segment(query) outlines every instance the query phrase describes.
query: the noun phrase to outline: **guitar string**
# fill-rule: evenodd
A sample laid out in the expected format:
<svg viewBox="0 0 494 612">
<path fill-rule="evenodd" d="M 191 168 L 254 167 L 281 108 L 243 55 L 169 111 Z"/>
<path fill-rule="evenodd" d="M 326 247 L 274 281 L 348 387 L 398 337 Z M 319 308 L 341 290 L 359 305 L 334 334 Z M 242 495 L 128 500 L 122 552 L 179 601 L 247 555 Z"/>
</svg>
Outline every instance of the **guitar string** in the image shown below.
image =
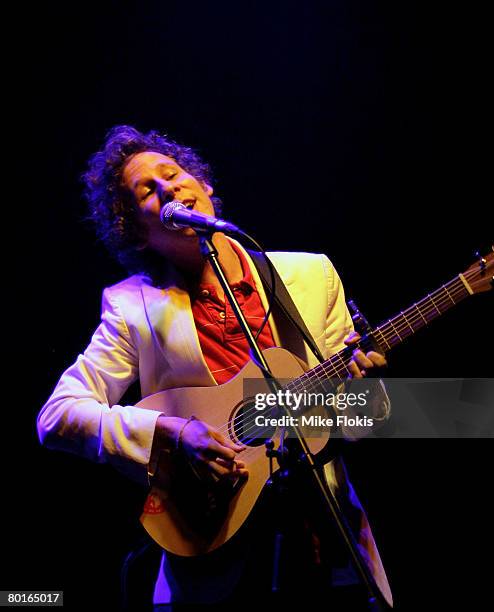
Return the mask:
<svg viewBox="0 0 494 612">
<path fill-rule="evenodd" d="M 327 360 L 324 364 L 320 364 L 308 372 L 312 372 L 321 368 L 326 375 L 330 373 L 327 370 L 330 365 L 335 372 L 331 372 L 332 375 L 336 374 L 340 379 L 342 373 L 350 374 L 346 364 L 340 356 L 341 366 L 337 367 L 331 363 L 332 360 L 339 357 L 339 352 Z M 218 430 L 222 433 L 224 433 L 230 428 L 232 423 L 236 425 L 236 421 L 241 421 L 251 415 L 247 412 L 222 425 Z M 426 310 L 422 311 L 425 316 L 425 319 L 420 315 L 414 318 L 408 317 L 408 319 L 413 324 L 420 320 L 425 320 L 430 313 L 442 314 L 434 305 Z M 319 375 L 317 373 L 313 374 L 306 373 L 297 378 L 302 383 L 301 379 L 306 378 L 309 384 L 311 384 L 310 377 L 315 378 L 313 389 L 315 389 L 320 381 Z M 403 330 L 409 328 L 407 322 L 399 328 L 393 327 L 395 331 L 391 331 L 387 336 L 390 339 L 397 336 L 400 340 L 402 339 L 399 332 L 403 332 Z M 460 292 L 458 291 L 465 287 L 459 278 L 458 280 L 459 284 L 455 290 L 450 290 L 449 293 L 458 297 Z M 440 308 L 451 301 L 449 296 L 435 302 Z M 383 324 L 373 332 L 378 331 L 382 337 L 386 338 L 386 335 L 381 330 L 387 324 Z M 433 294 L 428 294 L 430 295 L 415 304 L 417 305 L 426 300 Z M 302 384 L 297 390 L 300 390 L 304 388 L 310 388 Z M 250 411 L 253 416 L 257 411 L 255 408 Z M 442 290 L 442 288 L 434 292 L 436 293 Z M 292 385 L 294 381 L 293 382 L 286 386 Z M 386 343 L 389 345 L 386 339 Z"/>
<path fill-rule="evenodd" d="M 444 302 L 449 303 L 447 302 L 457 303 L 448 296 L 436 301 L 432 300 L 433 306 L 422 312 L 427 316 L 435 311 L 438 314 L 442 314 L 436 305 L 444 306 Z M 449 293 L 458 298 L 459 290 L 465 290 L 465 288 L 459 277 L 453 282 L 447 284 L 451 284 Z M 307 373 L 296 379 L 300 381 L 299 386 L 294 388 L 297 390 L 310 390 L 310 375 Z M 336 374 L 340 377 L 343 371 L 349 373 L 345 363 L 341 357 L 340 358 L 343 368 L 338 368 L 332 363 L 327 363 L 332 361 L 335 357 L 339 357 L 339 354 L 336 354 L 325 363 L 332 366 Z M 445 286 L 443 285 L 442 287 L 415 304 L 417 306 L 423 302 L 430 299 L 434 294 L 444 290 Z M 219 431 L 223 433 L 226 430 L 230 428 L 232 421 L 219 428 Z M 248 417 L 248 411 L 247 413 L 240 415 L 233 420 L 234 425 L 237 420 L 242 420 Z M 314 382 L 316 386 L 311 386 L 314 390 L 320 382 L 318 375 L 312 375 L 312 379 L 316 379 Z M 244 433 L 243 437 L 244 443 L 248 443 L 248 439 L 245 440 L 245 435 L 256 429 L 256 427 L 252 427 Z M 402 339 L 400 335 L 393 331 L 387 336 L 390 338 L 397 336 Z M 426 320 L 421 314 L 417 317 L 414 317 L 414 323 L 418 320 L 423 319 L 425 323 Z M 320 364 L 313 369 L 321 369 L 326 373 L 327 368 L 321 366 L 324 364 Z M 309 382 L 309 386 L 302 384 L 302 380 L 305 376 Z M 400 328 L 400 332 L 407 328 L 407 324 L 406 324 Z M 457 284 L 456 288 L 452 290 L 453 284 Z M 255 409 L 250 411 L 254 415 L 256 411 Z M 379 327 L 378 331 L 384 336 Z M 415 308 L 415 305 L 408 309 Z M 290 384 L 293 386 L 293 380 Z M 261 436 L 257 435 L 258 439 Z M 394 328 L 396 330 L 395 325 Z"/>
<path fill-rule="evenodd" d="M 240 440 L 246 447 L 242 454 L 242 458 L 246 459 L 256 452 L 258 447 L 249 446 L 254 439 L 267 438 L 267 434 L 270 429 L 274 431 L 276 427 L 252 425 L 242 435 Z M 286 388 L 292 387 L 292 391 L 300 391 L 309 392 L 321 388 L 321 382 L 319 376 L 311 375 L 307 373 L 296 379 L 298 382 L 292 381 Z M 259 411 L 254 408 L 247 411 L 243 414 L 236 417 L 229 423 L 219 428 L 219 432 L 227 434 L 227 430 L 236 424 Z M 333 368 L 340 379 L 343 371 L 347 374 L 350 373 L 342 359 L 343 368 Z M 308 380 L 305 384 L 301 381 L 304 377 Z M 325 368 L 321 368 L 325 372 Z"/>
<path fill-rule="evenodd" d="M 376 328 L 373 333 L 377 332 L 391 349 L 391 345 L 388 341 L 395 337 L 402 341 L 401 333 L 407 329 L 411 332 L 405 338 L 414 333 L 413 326 L 418 321 L 422 320 L 425 326 L 429 323 L 427 316 L 434 315 L 431 320 L 446 311 L 447 307 L 443 311 L 439 310 L 447 305 L 451 306 L 457 303 L 452 297 L 465 296 L 466 288 L 459 276 L 453 279 L 400 313 L 395 317 L 390 319 Z M 320 368 L 326 375 L 328 367 L 332 368 L 340 379 L 343 372 L 350 373 L 345 362 L 339 352 L 324 362 L 297 378 L 297 386 L 293 381 L 286 387 L 293 386 L 297 390 L 313 390 L 320 386 L 319 374 L 310 374 Z M 221 433 L 228 434 L 228 430 L 240 420 L 247 418 L 248 412 L 237 417 L 216 429 Z M 258 447 L 248 447 L 249 440 L 244 436 L 257 429 L 257 425 L 244 432 L 242 439 L 247 447 L 242 456 L 246 458 L 250 453 L 256 451 Z M 479 273 L 476 269 L 464 272 L 463 276 L 467 281 Z M 398 327 L 393 323 L 393 319 L 401 318 L 400 314 L 404 320 Z M 428 307 L 420 311 L 420 305 L 427 301 Z M 341 364 L 338 368 L 333 362 L 334 359 L 339 359 Z M 440 293 L 443 295 L 435 303 L 434 298 Z M 383 333 L 383 328 L 390 327 L 389 332 Z M 251 415 L 258 412 L 255 408 L 250 410 Z M 406 313 L 412 311 L 412 315 L 406 316 Z M 308 383 L 304 384 L 303 378 L 307 379 Z M 257 434 L 252 440 L 261 437 Z"/>
</svg>

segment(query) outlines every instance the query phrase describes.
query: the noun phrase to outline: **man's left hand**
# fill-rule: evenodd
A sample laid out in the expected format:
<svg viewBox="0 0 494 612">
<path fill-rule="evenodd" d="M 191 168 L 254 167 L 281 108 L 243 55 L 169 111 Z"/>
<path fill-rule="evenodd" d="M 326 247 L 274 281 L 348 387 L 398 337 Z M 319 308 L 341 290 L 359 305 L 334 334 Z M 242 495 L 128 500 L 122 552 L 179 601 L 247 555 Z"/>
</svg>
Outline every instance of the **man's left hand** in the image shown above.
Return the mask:
<svg viewBox="0 0 494 612">
<path fill-rule="evenodd" d="M 369 351 L 365 355 L 363 351 L 357 348 L 353 352 L 352 360 L 349 362 L 348 369 L 353 378 L 360 378 L 365 377 L 372 368 L 382 368 L 387 365 L 387 361 L 383 355 L 375 351 Z M 359 341 L 361 337 L 358 333 L 354 331 L 344 340 L 345 344 L 350 347 L 354 344 Z"/>
</svg>

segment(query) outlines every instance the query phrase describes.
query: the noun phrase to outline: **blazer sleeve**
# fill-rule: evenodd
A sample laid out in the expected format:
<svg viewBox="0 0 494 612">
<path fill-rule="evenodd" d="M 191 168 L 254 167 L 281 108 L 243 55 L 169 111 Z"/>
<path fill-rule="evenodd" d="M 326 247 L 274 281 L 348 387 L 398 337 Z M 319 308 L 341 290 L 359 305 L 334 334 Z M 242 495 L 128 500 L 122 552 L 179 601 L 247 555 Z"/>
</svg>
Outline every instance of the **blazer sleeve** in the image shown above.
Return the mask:
<svg viewBox="0 0 494 612">
<path fill-rule="evenodd" d="M 323 264 L 327 280 L 328 296 L 328 305 L 326 319 L 326 344 L 327 358 L 345 348 L 344 340 L 354 328 L 352 319 L 346 304 L 344 288 L 338 273 L 328 258 L 322 254 Z M 382 379 L 367 379 L 371 392 L 366 407 L 362 412 L 377 421 L 382 421 L 390 416 L 391 404 Z M 342 431 L 347 439 L 358 439 L 363 436 L 360 428 L 342 427 Z M 352 410 L 347 409 L 347 415 L 352 416 Z"/>
<path fill-rule="evenodd" d="M 101 321 L 84 353 L 78 356 L 77 361 L 64 372 L 53 393 L 39 413 L 37 421 L 38 433 L 41 443 L 51 449 L 67 451 L 100 463 L 109 463 L 131 479 L 147 485 L 147 470 L 156 422 L 160 412 L 128 405 L 124 406 L 118 404 L 125 391 L 138 378 L 138 354 L 117 302 L 110 289 L 105 289 L 103 293 Z"/>
<path fill-rule="evenodd" d="M 344 340 L 350 333 L 353 329 L 353 323 L 345 301 L 345 294 L 342 282 L 335 268 L 327 256 L 321 255 L 326 280 L 327 294 L 326 328 L 325 335 L 326 359 L 345 348 Z"/>
</svg>

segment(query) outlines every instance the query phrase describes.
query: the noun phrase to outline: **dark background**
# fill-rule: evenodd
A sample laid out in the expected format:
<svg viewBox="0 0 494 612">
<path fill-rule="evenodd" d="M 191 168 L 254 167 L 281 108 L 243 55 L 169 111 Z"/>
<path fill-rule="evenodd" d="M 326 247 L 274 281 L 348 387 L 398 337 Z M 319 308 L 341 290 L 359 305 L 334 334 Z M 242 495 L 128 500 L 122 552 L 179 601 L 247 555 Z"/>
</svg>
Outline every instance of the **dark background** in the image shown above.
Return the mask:
<svg viewBox="0 0 494 612">
<path fill-rule="evenodd" d="M 4 172 L 5 209 L 13 215 L 6 225 L 5 292 L 16 318 L 7 358 L 9 363 L 4 426 L 4 479 L 1 589 L 64 589 L 67 608 L 98 606 L 117 610 L 120 563 L 141 535 L 138 520 L 144 493 L 108 468 L 40 448 L 35 431 L 35 417 L 63 371 L 86 346 L 98 321 L 102 288 L 125 277 L 124 271 L 111 261 L 86 222 L 79 178 L 89 155 L 100 146 L 107 129 L 124 122 L 144 130 L 157 129 L 197 149 L 210 161 L 216 176 L 215 190 L 224 202 L 224 216 L 254 234 L 269 250 L 304 250 L 329 254 L 347 289 L 373 324 L 390 316 L 471 265 L 474 251 L 492 244 L 491 197 L 491 111 L 488 19 L 474 2 L 464 5 L 328 0 L 268 2 L 107 2 L 22 9 L 4 25 L 15 35 L 8 48 L 4 77 L 13 107 L 4 113 L 4 152 L 14 164 L 14 179 Z M 350 474 L 370 518 L 399 609 L 412 608 L 424 601 L 467 598 L 475 610 L 490 588 L 486 563 L 480 557 L 490 529 L 488 498 L 492 452 L 488 440 L 456 440 L 369 440 L 350 447 L 347 459 Z M 389 356 L 389 376 L 492 376 L 492 298 L 486 295 L 467 301 Z"/>
</svg>

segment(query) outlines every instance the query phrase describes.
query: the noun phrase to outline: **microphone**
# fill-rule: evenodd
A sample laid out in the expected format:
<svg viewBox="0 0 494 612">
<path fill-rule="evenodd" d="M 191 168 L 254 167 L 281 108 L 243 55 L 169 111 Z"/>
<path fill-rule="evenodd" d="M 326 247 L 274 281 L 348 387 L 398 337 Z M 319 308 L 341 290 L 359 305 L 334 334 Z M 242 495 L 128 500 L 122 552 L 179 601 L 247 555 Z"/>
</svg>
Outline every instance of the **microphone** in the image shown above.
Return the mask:
<svg viewBox="0 0 494 612">
<path fill-rule="evenodd" d="M 189 209 L 181 202 L 175 200 L 164 204 L 160 213 L 160 220 L 168 230 L 177 230 L 188 227 L 197 230 L 202 231 L 206 230 L 212 232 L 218 231 L 230 234 L 237 234 L 241 231 L 236 225 L 209 215 Z"/>
</svg>

